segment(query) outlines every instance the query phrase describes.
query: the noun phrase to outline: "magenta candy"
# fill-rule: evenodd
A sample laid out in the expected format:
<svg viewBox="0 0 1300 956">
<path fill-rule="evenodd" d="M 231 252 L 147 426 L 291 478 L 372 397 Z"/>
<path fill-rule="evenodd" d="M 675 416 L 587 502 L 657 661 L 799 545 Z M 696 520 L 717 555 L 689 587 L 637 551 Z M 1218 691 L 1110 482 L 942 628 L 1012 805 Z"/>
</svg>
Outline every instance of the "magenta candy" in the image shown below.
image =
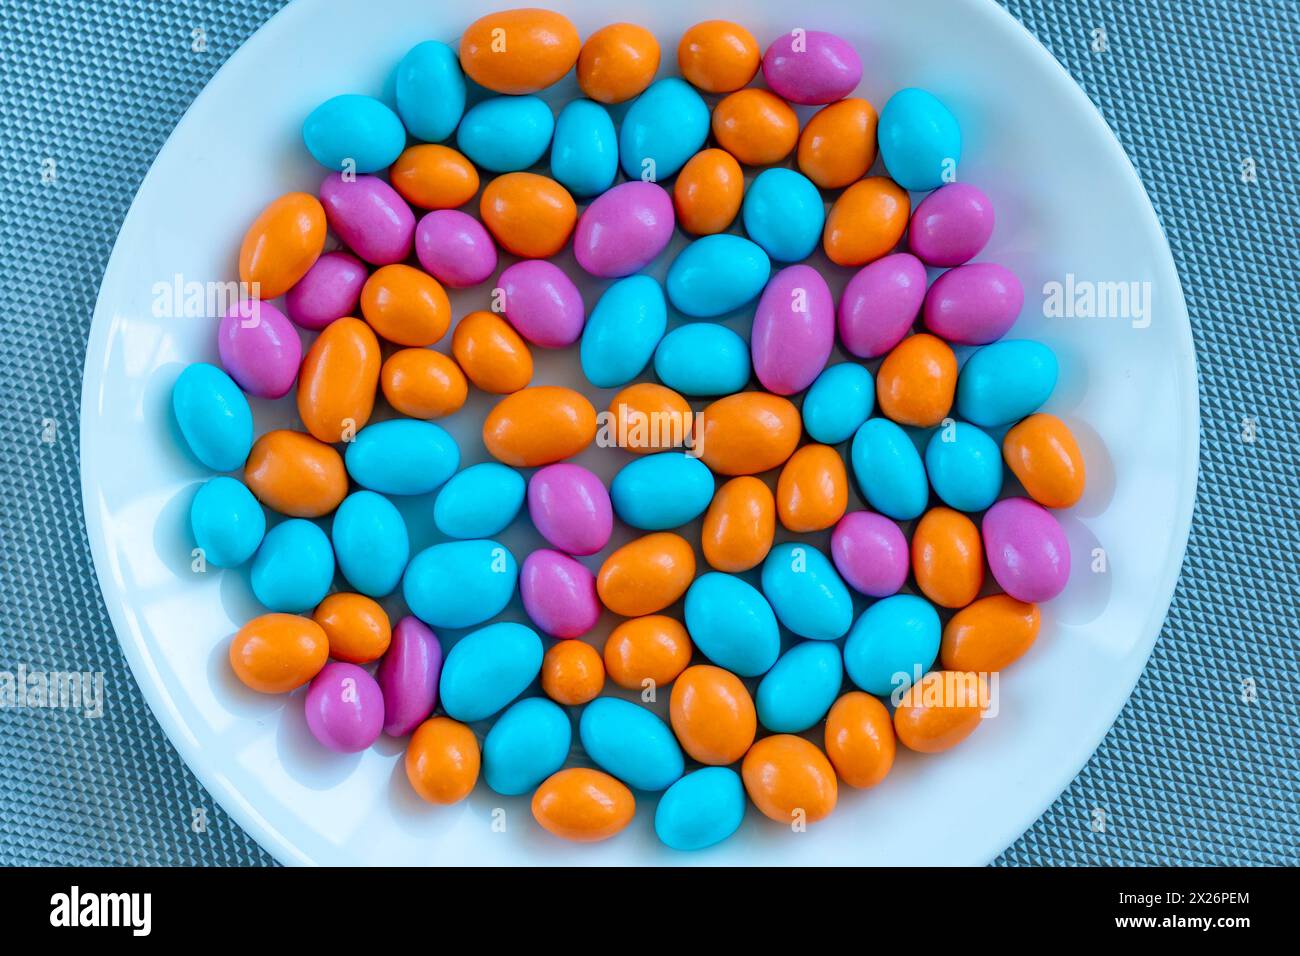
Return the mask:
<svg viewBox="0 0 1300 956">
<path fill-rule="evenodd" d="M 877 260 L 863 267 L 847 283 L 838 308 L 838 327 L 841 340 L 846 350 L 858 358 L 873 358 L 886 354 L 907 335 L 921 310 L 926 293 L 926 272 L 923 263 L 916 257 L 907 253 L 896 253 Z"/>
<path fill-rule="evenodd" d="M 385 181 L 375 176 L 358 174 L 353 181 L 344 181 L 340 173 L 333 173 L 324 180 L 320 188 L 320 197 L 330 229 L 360 258 L 374 265 L 385 265 L 403 261 L 410 255 L 415 228 L 415 215 L 403 198 Z"/>
<path fill-rule="evenodd" d="M 953 267 L 967 262 L 983 249 L 991 236 L 994 226 L 994 212 L 988 197 L 976 187 L 965 183 L 951 183 L 942 186 L 929 195 L 916 207 L 909 224 L 908 241 L 909 249 L 927 265 L 941 267 Z"/>
<path fill-rule="evenodd" d="M 324 667 L 311 682 L 305 697 L 306 721 L 313 736 L 325 747 L 340 753 L 351 753 L 364 750 L 377 740 L 384 723 L 384 699 L 379 686 L 366 670 L 354 664 L 341 662 L 330 662 Z"/>
<path fill-rule="evenodd" d="M 928 290 L 923 307 L 924 323 L 927 329 L 950 343 L 968 345 L 984 345 L 1000 339 L 1014 324 L 1023 305 L 1024 293 L 1019 279 L 1008 268 L 992 263 L 972 263 L 953 268 L 940 275 Z"/>
<path fill-rule="evenodd" d="M 820 105 L 832 103 L 851 94 L 861 80 L 863 69 L 860 58 L 851 45 L 836 35 L 827 32 L 797 30 L 783 34 L 768 47 L 762 62 L 764 79 L 771 90 L 792 103 L 804 105 Z"/>
<path fill-rule="evenodd" d="M 218 328 L 218 349 L 222 366 L 243 391 L 254 396 L 272 399 L 282 397 L 292 388 L 302 356 L 302 347 L 298 332 L 285 316 L 268 302 L 252 299 L 242 299 L 229 307 Z"/>
<path fill-rule="evenodd" d="M 657 184 L 635 180 L 613 187 L 594 200 L 578 220 L 574 236 L 574 251 L 578 264 L 587 272 L 597 277 L 612 278 L 628 276 L 650 264 L 666 247 L 673 234 L 675 219 L 673 202 L 667 191 Z"/>
<path fill-rule="evenodd" d="M 583 467 L 567 463 L 557 463 L 538 469 L 529 480 L 527 498 L 530 517 L 540 534 L 555 548 L 572 555 L 593 555 L 607 544 L 613 529 L 613 513 L 611 500 L 605 486 L 595 474 Z"/>
<path fill-rule="evenodd" d="M 774 394 L 788 396 L 806 389 L 825 367 L 834 345 L 835 323 L 835 305 L 831 291 L 818 271 L 808 265 L 794 265 L 781 270 L 770 279 L 757 305 L 751 336 L 751 348 L 754 372 L 764 387 Z"/>
<path fill-rule="evenodd" d="M 544 633 L 557 638 L 577 638 L 593 628 L 602 612 L 598 601 L 595 577 L 589 569 L 573 558 L 554 550 L 542 549 L 531 553 L 524 561 L 520 570 L 519 586 L 522 602 L 529 617 Z"/>
<path fill-rule="evenodd" d="M 845 515 L 836 526 L 831 537 L 831 555 L 836 568 L 847 583 L 856 590 L 870 597 L 883 598 L 897 593 L 907 579 L 910 562 L 908 543 L 898 525 L 887 517 L 873 512 L 857 511 Z"/>
<path fill-rule="evenodd" d="M 495 271 L 498 259 L 495 244 L 485 227 L 475 218 L 457 210 L 436 210 L 425 215 L 418 224 L 415 235 L 415 249 L 418 260 L 425 270 L 445 285 L 454 288 L 466 288 L 483 282 Z"/>
<path fill-rule="evenodd" d="M 521 336 L 530 342 L 544 348 L 562 348 L 573 344 L 581 335 L 585 320 L 584 304 L 576 286 L 559 267 L 546 260 L 525 260 L 510 266 L 501 273 L 498 286 L 504 291 L 505 317 Z"/>
<path fill-rule="evenodd" d="M 1027 498 L 1013 497 L 996 502 L 985 514 L 982 521 L 982 533 L 986 555 L 993 577 L 1007 594 L 1020 601 L 1033 603 L 1052 599 L 1064 589 L 1070 574 L 1070 552 L 1064 531 L 1054 516 L 1046 509 Z"/>
<path fill-rule="evenodd" d="M 376 676 L 383 693 L 384 707 L 383 730 L 392 737 L 399 737 L 411 732 L 431 714 L 436 704 L 443 654 L 439 640 L 429 627 L 413 616 L 406 616 L 394 628 L 391 643 L 377 669 Z"/>
<path fill-rule="evenodd" d="M 311 330 L 320 330 L 339 318 L 354 315 L 361 292 L 368 275 L 367 268 L 358 258 L 347 252 L 335 251 L 321 255 L 299 282 L 286 293 L 284 301 L 288 317 L 299 326 Z"/>
</svg>

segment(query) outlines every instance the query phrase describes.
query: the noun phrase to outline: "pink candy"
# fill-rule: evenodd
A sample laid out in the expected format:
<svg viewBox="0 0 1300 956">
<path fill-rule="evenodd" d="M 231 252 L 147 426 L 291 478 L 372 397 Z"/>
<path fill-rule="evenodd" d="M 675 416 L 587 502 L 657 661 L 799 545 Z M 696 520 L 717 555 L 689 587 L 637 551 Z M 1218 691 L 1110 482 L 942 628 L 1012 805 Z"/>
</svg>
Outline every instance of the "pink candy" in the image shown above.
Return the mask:
<svg viewBox="0 0 1300 956">
<path fill-rule="evenodd" d="M 873 512 L 859 511 L 846 514 L 835 527 L 831 541 L 831 555 L 836 568 L 847 583 L 856 590 L 870 597 L 883 598 L 897 593 L 907 579 L 910 562 L 908 543 L 899 526 L 887 517 Z"/>
<path fill-rule="evenodd" d="M 484 281 L 495 271 L 498 260 L 496 247 L 486 228 L 475 218 L 457 210 L 439 210 L 428 213 L 420 221 L 415 232 L 415 251 L 421 266 L 430 274 L 448 287 L 463 288 L 476 285 Z"/>
<path fill-rule="evenodd" d="M 948 270 L 936 279 L 926 296 L 923 309 L 924 323 L 928 330 L 953 344 L 980 345 L 991 343 L 1006 334 L 1017 319 L 1024 302 L 1023 288 L 1017 277 L 1005 267 L 992 263 L 971 263 Z"/>
<path fill-rule="evenodd" d="M 840 337 L 847 351 L 860 358 L 872 358 L 886 354 L 906 336 L 916 319 L 926 295 L 926 272 L 922 261 L 907 253 L 896 253 L 882 258 L 863 267 L 847 283 L 838 308 L 838 325 Z"/>
<path fill-rule="evenodd" d="M 1026 498 L 1015 497 L 997 501 L 984 515 L 981 528 L 989 567 L 999 586 L 1013 598 L 1026 602 L 1041 602 L 1053 598 L 1064 589 L 1070 574 L 1070 552 L 1063 529 L 1048 510 Z"/>
<path fill-rule="evenodd" d="M 254 396 L 272 399 L 282 397 L 292 388 L 302 356 L 302 347 L 298 332 L 285 316 L 271 304 L 258 300 L 242 300 L 230 306 L 220 323 L 218 333 L 218 346 L 221 363 L 225 370 L 244 391 Z"/>
<path fill-rule="evenodd" d="M 581 335 L 585 319 L 585 308 L 577 287 L 559 267 L 546 260 L 525 260 L 506 268 L 499 277 L 499 286 L 504 292 L 506 319 L 525 340 L 544 348 L 564 348 L 574 343 Z"/>
<path fill-rule="evenodd" d="M 345 181 L 339 173 L 333 173 L 324 180 L 320 188 L 320 197 L 330 229 L 360 258 L 374 265 L 385 265 L 403 261 L 410 255 L 415 227 L 415 216 L 404 199 L 385 181 L 375 176 L 359 175 L 352 181 Z"/>
<path fill-rule="evenodd" d="M 391 736 L 399 737 L 411 732 L 431 714 L 436 704 L 443 657 L 441 646 L 434 632 L 412 615 L 402 619 L 394 629 L 390 645 L 379 665 L 376 674 L 384 702 L 384 731 Z"/>
<path fill-rule="evenodd" d="M 675 221 L 673 202 L 667 191 L 656 184 L 634 180 L 614 187 L 596 198 L 584 212 L 578 221 L 574 235 L 574 251 L 578 264 L 587 272 L 598 277 L 613 278 L 631 275 L 651 263 L 664 249 L 672 237 Z"/>
<path fill-rule="evenodd" d="M 339 318 L 356 314 L 356 309 L 362 289 L 368 276 L 367 268 L 359 259 L 347 252 L 335 251 L 321 255 L 304 276 L 285 296 L 285 305 L 289 318 L 302 328 L 320 330 Z"/>
<path fill-rule="evenodd" d="M 379 686 L 366 670 L 354 664 L 341 662 L 330 662 L 312 680 L 305 697 L 305 711 L 307 724 L 314 737 L 325 747 L 340 753 L 352 753 L 366 749 L 378 738 L 384 722 L 384 700 Z"/>
<path fill-rule="evenodd" d="M 608 491 L 598 476 L 581 466 L 565 463 L 558 463 L 538 469 L 529 480 L 527 498 L 530 517 L 540 534 L 557 549 L 572 555 L 593 555 L 607 544 L 613 529 L 613 510 Z"/>
<path fill-rule="evenodd" d="M 573 558 L 554 550 L 542 549 L 531 553 L 524 561 L 520 570 L 519 586 L 522 602 L 529 617 L 544 633 L 557 638 L 576 638 L 590 630 L 597 622 L 602 609 L 597 596 L 595 577 L 590 570 Z"/>
<path fill-rule="evenodd" d="M 819 31 L 794 30 L 782 35 L 769 46 L 764 56 L 762 66 L 765 81 L 772 91 L 792 103 L 807 105 L 829 104 L 848 96 L 860 82 L 863 70 L 861 61 L 853 47 L 835 34 Z"/>
<path fill-rule="evenodd" d="M 834 345 L 835 323 L 835 305 L 831 291 L 818 271 L 808 265 L 795 265 L 783 269 L 770 279 L 757 305 L 751 336 L 751 348 L 754 371 L 764 388 L 777 395 L 792 395 L 808 387 L 824 368 Z"/>
<path fill-rule="evenodd" d="M 908 235 L 908 248 L 929 266 L 950 267 L 966 263 L 983 249 L 991 237 L 994 226 L 994 212 L 988 197 L 976 187 L 965 183 L 949 183 L 938 188 L 918 204 L 910 221 Z"/>
</svg>

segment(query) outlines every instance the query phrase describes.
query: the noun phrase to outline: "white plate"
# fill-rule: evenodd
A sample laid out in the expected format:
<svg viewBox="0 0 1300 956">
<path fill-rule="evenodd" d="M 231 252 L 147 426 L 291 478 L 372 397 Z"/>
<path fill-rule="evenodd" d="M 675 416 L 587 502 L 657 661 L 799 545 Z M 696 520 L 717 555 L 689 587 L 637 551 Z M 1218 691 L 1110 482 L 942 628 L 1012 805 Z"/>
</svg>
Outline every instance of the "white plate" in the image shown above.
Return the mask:
<svg viewBox="0 0 1300 956">
<path fill-rule="evenodd" d="M 88 345 L 81 421 L 83 490 L 89 537 L 107 607 L 136 678 L 163 728 L 194 772 L 232 817 L 281 861 L 328 863 L 985 863 L 1017 838 L 1070 782 L 1106 733 L 1134 686 L 1164 619 L 1184 553 L 1197 477 L 1198 413 L 1194 356 L 1186 309 L 1166 241 L 1136 174 L 1099 114 L 1053 58 L 997 5 L 983 0 L 852 3 L 818 0 L 744 3 L 744 21 L 764 45 L 792 27 L 834 30 L 855 44 L 866 66 L 861 92 L 879 107 L 897 89 L 914 84 L 932 90 L 954 110 L 964 131 L 961 177 L 986 189 L 998 213 L 997 229 L 983 259 L 1004 262 L 1023 277 L 1028 299 L 1014 336 L 1042 338 L 1056 349 L 1064 371 L 1048 408 L 1072 424 L 1087 458 L 1090 485 L 1082 502 L 1062 517 L 1076 558 L 1068 591 L 1044 607 L 1045 626 L 1036 647 L 1001 680 L 1000 713 L 957 750 L 932 758 L 903 753 L 886 784 L 868 793 L 844 791 L 831 819 L 797 834 L 761 819 L 752 808 L 740 834 L 708 852 L 680 856 L 658 845 L 649 823 L 655 799 L 643 798 L 633 827 L 596 847 L 563 844 L 531 823 L 526 798 L 500 799 L 482 786 L 461 806 L 434 809 L 415 798 L 403 778 L 400 743 L 386 738 L 361 756 L 328 755 L 307 735 L 299 697 L 265 697 L 248 692 L 228 674 L 228 635 L 257 611 L 244 571 L 192 573 L 187 506 L 205 472 L 177 448 L 169 411 L 170 385 L 184 364 L 215 357 L 215 320 L 154 315 L 155 283 L 231 280 L 239 238 L 260 206 L 290 188 L 314 192 L 323 174 L 302 149 L 298 126 L 313 106 L 337 92 L 382 93 L 390 70 L 409 46 L 428 37 L 452 42 L 467 22 L 496 4 L 431 4 L 424 0 L 295 2 L 273 18 L 232 57 L 190 108 L 160 153 L 125 220 L 104 277 Z M 1069 273 L 1086 280 L 1151 282 L 1154 305 L 1149 328 L 1119 319 L 1045 319 L 1042 288 Z M 618 18 L 643 23 L 660 37 L 669 73 L 678 36 L 693 21 L 735 13 L 734 5 L 685 0 L 591 4 L 553 0 L 585 34 Z M 488 403 L 480 396 L 450 423 L 472 461 L 486 457 L 475 437 Z M 539 357 L 539 381 L 576 381 L 576 350 Z M 404 502 L 417 545 L 432 540 L 428 501 Z M 290 421 L 292 402 L 256 407 L 259 427 Z M 592 449 L 583 458 L 608 476 L 622 453 Z M 538 539 L 528 526 L 504 536 L 521 557 Z M 483 290 L 456 296 L 456 315 L 488 301 Z M 1091 569 L 1096 548 L 1105 550 L 1106 571 Z M 571 77 L 552 99 L 574 94 Z M 504 808 L 505 833 L 492 825 Z M 597 285 L 583 289 L 590 308 Z"/>
</svg>

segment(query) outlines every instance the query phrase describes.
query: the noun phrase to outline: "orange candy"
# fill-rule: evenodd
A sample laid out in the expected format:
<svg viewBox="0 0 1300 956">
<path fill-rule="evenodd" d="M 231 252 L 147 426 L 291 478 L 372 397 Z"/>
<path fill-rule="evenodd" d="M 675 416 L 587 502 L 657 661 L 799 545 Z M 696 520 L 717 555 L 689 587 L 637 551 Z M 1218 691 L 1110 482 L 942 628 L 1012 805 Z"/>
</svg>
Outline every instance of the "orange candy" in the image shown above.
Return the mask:
<svg viewBox="0 0 1300 956">
<path fill-rule="evenodd" d="M 598 696 L 604 685 L 605 671 L 600 654 L 591 645 L 579 640 L 561 640 L 548 650 L 543 658 L 541 681 L 543 691 L 556 702 L 568 706 L 575 706 L 587 703 Z"/>
<path fill-rule="evenodd" d="M 447 717 L 435 717 L 425 721 L 413 732 L 407 747 L 404 761 L 407 778 L 418 795 L 427 802 L 439 805 L 450 805 L 463 800 L 473 789 L 479 774 L 481 760 L 479 744 L 474 734 L 467 726 Z"/>
<path fill-rule="evenodd" d="M 978 599 L 954 615 L 944 628 L 939 657 L 940 664 L 946 670 L 988 673 L 1001 670 L 1018 660 L 1032 645 L 1040 630 L 1041 619 L 1037 604 L 1021 602 L 1003 593 Z"/>
<path fill-rule="evenodd" d="M 809 444 L 797 450 L 783 466 L 778 482 L 776 500 L 781 523 L 788 530 L 799 533 L 824 530 L 836 524 L 846 511 L 848 496 L 848 478 L 843 459 L 833 447 L 820 444 Z"/>
<path fill-rule="evenodd" d="M 290 692 L 307 683 L 323 668 L 328 658 L 329 644 L 325 631 L 313 620 L 293 614 L 269 613 L 250 620 L 236 634 L 230 646 L 229 657 L 233 670 L 240 681 L 254 691 L 271 694 Z"/>
<path fill-rule="evenodd" d="M 383 338 L 398 345 L 421 347 L 434 344 L 445 334 L 450 324 L 450 302 L 444 289 L 436 279 L 419 269 L 402 264 L 390 264 L 377 269 L 364 284 L 360 300 L 363 315 L 372 328 Z"/>
<path fill-rule="evenodd" d="M 680 447 L 690 435 L 693 422 L 693 412 L 685 398 L 667 387 L 654 383 L 637 383 L 626 387 L 617 393 L 611 402 L 609 410 L 614 429 L 613 439 L 617 446 L 636 454 L 644 454 Z"/>
<path fill-rule="evenodd" d="M 826 753 L 840 779 L 849 786 L 859 789 L 874 787 L 886 777 L 892 767 L 896 753 L 896 741 L 890 714 L 879 699 L 860 691 L 852 691 L 840 697 L 831 708 L 826 719 L 824 742 Z"/>
<path fill-rule="evenodd" d="M 394 352 L 384 363 L 381 369 L 381 389 L 386 399 L 396 411 L 411 418 L 436 419 L 456 412 L 464 405 L 468 394 L 468 383 L 460 367 L 448 355 L 425 348 L 410 348 Z"/>
<path fill-rule="evenodd" d="M 459 58 L 463 71 L 479 85 L 496 92 L 516 95 L 536 92 L 557 82 L 574 66 L 580 52 L 580 38 L 574 25 L 560 13 L 534 8 L 524 8 L 488 14 L 469 25 L 460 37 Z"/>
<path fill-rule="evenodd" d="M 701 459 L 717 474 L 730 476 L 756 474 L 778 467 L 788 459 L 798 444 L 802 427 L 799 411 L 787 399 L 764 392 L 750 391 L 735 394 L 720 399 L 707 406 L 702 413 Z"/>
<path fill-rule="evenodd" d="M 557 837 L 578 842 L 595 842 L 614 836 L 630 823 L 635 811 L 635 802 L 632 792 L 617 779 L 600 771 L 586 768 L 569 768 L 558 772 L 542 783 L 534 794 L 531 805 L 533 816 L 542 827 Z"/>
<path fill-rule="evenodd" d="M 581 393 L 560 386 L 533 386 L 510 394 L 497 403 L 485 420 L 482 432 L 483 441 L 489 453 L 504 463 L 516 467 L 531 467 L 553 463 L 577 454 L 591 443 L 596 434 L 596 415 L 594 407 Z"/>
<path fill-rule="evenodd" d="M 712 115 L 712 132 L 719 144 L 742 163 L 754 166 L 769 165 L 780 162 L 794 149 L 799 135 L 797 114 L 784 100 L 767 90 L 756 88 L 747 88 L 728 95 L 716 105 Z"/>
<path fill-rule="evenodd" d="M 744 185 L 742 169 L 736 159 L 723 149 L 709 148 L 696 153 L 683 167 L 676 178 L 673 193 L 677 223 L 684 231 L 696 235 L 709 235 L 725 231 L 735 219 L 742 205 Z"/>
<path fill-rule="evenodd" d="M 452 353 L 467 377 L 480 390 L 496 394 L 508 394 L 524 388 L 532 378 L 533 362 L 530 350 L 525 342 L 508 322 L 494 313 L 476 310 L 462 318 L 453 332 Z"/>
<path fill-rule="evenodd" d="M 246 284 L 258 283 L 257 297 L 267 301 L 284 294 L 302 278 L 322 253 L 326 236 L 326 216 L 317 197 L 301 192 L 292 192 L 279 197 L 262 210 L 246 232 L 240 248 L 238 265 L 240 281 Z"/>
<path fill-rule="evenodd" d="M 837 804 L 838 788 L 834 769 L 821 750 L 803 738 L 786 734 L 767 737 L 756 742 L 745 756 L 742 766 L 742 778 L 749 797 L 763 814 L 776 822 L 789 825 L 795 822 L 813 823 L 829 815 Z"/>
<path fill-rule="evenodd" d="M 457 208 L 470 201 L 477 192 L 481 181 L 474 164 L 456 150 L 446 146 L 435 144 L 419 144 L 407 148 L 389 169 L 391 186 L 405 199 L 414 206 L 429 210 Z"/>
<path fill-rule="evenodd" d="M 309 432 L 322 442 L 335 443 L 343 440 L 345 435 L 355 435 L 368 421 L 372 413 L 381 365 L 379 342 L 369 325 L 354 317 L 344 317 L 333 322 L 323 330 L 308 351 L 300 370 L 297 392 L 297 405 L 300 418 Z"/>
<path fill-rule="evenodd" d="M 773 544 L 776 519 L 776 504 L 772 493 L 765 483 L 751 475 L 730 479 L 718 489 L 705 515 L 701 532 L 703 554 L 711 567 L 727 573 L 737 573 L 753 569 L 765 559 Z"/>
<path fill-rule="evenodd" d="M 748 30 L 736 23 L 720 20 L 711 20 L 698 23 L 688 29 L 683 35 L 678 48 L 678 63 L 681 74 L 691 84 L 704 91 L 714 93 L 730 93 L 747 85 L 757 73 L 761 56 L 757 41 Z"/>
<path fill-rule="evenodd" d="M 695 575 L 695 560 L 692 548 L 684 538 L 669 532 L 659 532 L 635 539 L 612 553 L 604 562 L 597 577 L 597 591 L 602 603 L 612 612 L 627 617 L 639 617 L 660 611 L 677 601 L 687 590 Z"/>
<path fill-rule="evenodd" d="M 487 184 L 480 200 L 480 215 L 483 223 L 500 246 L 509 252 L 522 258 L 548 258 L 563 248 L 574 228 L 577 217 L 577 207 L 570 193 L 556 181 L 538 174 L 525 172 L 510 172 L 497 177 Z"/>
<path fill-rule="evenodd" d="M 950 346 L 940 338 L 927 333 L 919 333 L 904 338 L 884 359 L 877 373 L 877 397 L 881 414 L 899 424 L 925 428 L 939 424 L 951 411 L 958 373 L 957 360 Z"/>
<path fill-rule="evenodd" d="M 621 103 L 638 95 L 647 88 L 653 79 L 660 63 L 660 48 L 655 36 L 643 27 L 627 23 L 616 23 L 605 27 L 590 35 L 583 44 L 577 62 L 578 83 L 584 95 L 603 104 Z"/>
<path fill-rule="evenodd" d="M 972 672 L 932 671 L 905 691 L 894 714 L 894 724 L 898 739 L 911 750 L 926 753 L 935 753 L 947 750 L 964 740 L 977 728 L 988 699 L 988 689 L 983 676 Z"/>
<path fill-rule="evenodd" d="M 897 246 L 907 226 L 910 209 L 908 194 L 890 179 L 883 177 L 869 177 L 853 183 L 836 200 L 828 213 L 823 235 L 823 247 L 829 259 L 838 265 L 860 266 L 886 255 Z"/>
<path fill-rule="evenodd" d="M 848 98 L 823 107 L 811 117 L 798 140 L 797 166 L 810 180 L 823 189 L 833 189 L 847 186 L 865 175 L 875 160 L 877 145 L 877 114 L 871 103 L 862 98 Z"/>
<path fill-rule="evenodd" d="M 259 500 L 274 511 L 292 517 L 311 518 L 323 516 L 335 510 L 347 494 L 348 478 L 342 457 L 336 449 L 302 432 L 283 429 L 271 431 L 256 439 L 245 465 L 244 482 Z"/>
<path fill-rule="evenodd" d="M 311 618 L 323 629 L 328 639 L 329 656 L 340 661 L 362 664 L 377 660 L 386 652 L 391 641 L 391 628 L 388 616 L 377 602 L 366 596 L 354 593 L 339 592 L 328 595 L 315 609 Z"/>
<path fill-rule="evenodd" d="M 675 682 L 670 699 L 670 722 L 675 735 L 685 751 L 694 759 L 706 765 L 730 765 L 743 757 L 753 742 L 757 727 L 756 710 L 750 694 L 739 678 L 729 671 L 712 665 L 697 665 L 686 668 Z"/>
<path fill-rule="evenodd" d="M 621 687 L 632 690 L 645 690 L 647 680 L 652 687 L 666 686 L 676 680 L 690 662 L 693 647 L 684 625 L 675 618 L 662 615 L 650 615 L 621 622 L 608 636 L 604 649 L 605 668 L 611 680 Z"/>
<path fill-rule="evenodd" d="M 964 514 L 946 507 L 936 507 L 925 513 L 915 526 L 911 544 L 911 562 L 918 588 L 935 604 L 948 608 L 964 608 L 976 599 L 984 581 L 984 556 L 979 532 L 973 521 Z"/>
<path fill-rule="evenodd" d="M 1031 498 L 1047 508 L 1067 508 L 1077 503 L 1083 494 L 1086 482 L 1085 462 L 1070 429 L 1058 418 L 1049 414 L 1039 413 L 1030 416 L 1009 430 L 1003 440 L 1003 454 L 1009 468 L 1020 481 Z"/>
</svg>

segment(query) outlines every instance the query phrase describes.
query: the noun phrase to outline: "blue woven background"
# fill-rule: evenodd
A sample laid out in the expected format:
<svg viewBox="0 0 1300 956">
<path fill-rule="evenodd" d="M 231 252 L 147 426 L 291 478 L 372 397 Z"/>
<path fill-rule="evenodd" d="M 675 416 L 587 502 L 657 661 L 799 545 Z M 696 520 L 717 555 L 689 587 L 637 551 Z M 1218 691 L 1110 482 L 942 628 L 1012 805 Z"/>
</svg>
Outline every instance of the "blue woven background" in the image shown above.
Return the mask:
<svg viewBox="0 0 1300 956">
<path fill-rule="evenodd" d="M 1296 643 L 1300 556 L 1299 358 L 1295 288 L 1300 269 L 1296 165 L 1300 160 L 1300 10 L 1292 0 L 1007 0 L 1007 7 L 1059 58 L 1101 109 L 1136 165 L 1168 234 L 1190 306 L 1202 386 L 1202 466 L 1196 516 L 1184 570 L 1165 629 L 1132 699 L 1095 756 L 1050 811 L 998 859 L 1001 864 L 1297 863 L 1300 859 L 1300 657 Z M 0 710 L 0 864 L 257 864 L 271 858 L 220 811 L 178 758 L 150 714 L 126 667 L 98 594 L 79 505 L 77 420 L 84 349 L 95 296 L 117 229 L 150 162 L 185 109 L 222 62 L 280 5 L 276 0 L 5 0 L 0 10 L 0 233 L 4 334 L 0 339 L 0 667 L 106 672 L 108 712 L 94 721 L 60 710 Z M 45 160 L 55 160 L 55 182 L 41 181 Z M 191 50 L 196 27 L 204 30 L 206 51 Z M 207 813 L 203 832 L 191 829 L 196 809 Z M 1255 420 L 1255 441 L 1242 439 L 1245 419 Z M 1096 809 L 1105 813 L 1105 832 L 1093 831 Z M 1105 50 L 1093 50 L 1097 28 L 1105 29 Z M 41 441 L 45 421 L 54 422 L 53 442 Z M 1163 427 L 1136 417 L 1134 428 Z"/>
</svg>

